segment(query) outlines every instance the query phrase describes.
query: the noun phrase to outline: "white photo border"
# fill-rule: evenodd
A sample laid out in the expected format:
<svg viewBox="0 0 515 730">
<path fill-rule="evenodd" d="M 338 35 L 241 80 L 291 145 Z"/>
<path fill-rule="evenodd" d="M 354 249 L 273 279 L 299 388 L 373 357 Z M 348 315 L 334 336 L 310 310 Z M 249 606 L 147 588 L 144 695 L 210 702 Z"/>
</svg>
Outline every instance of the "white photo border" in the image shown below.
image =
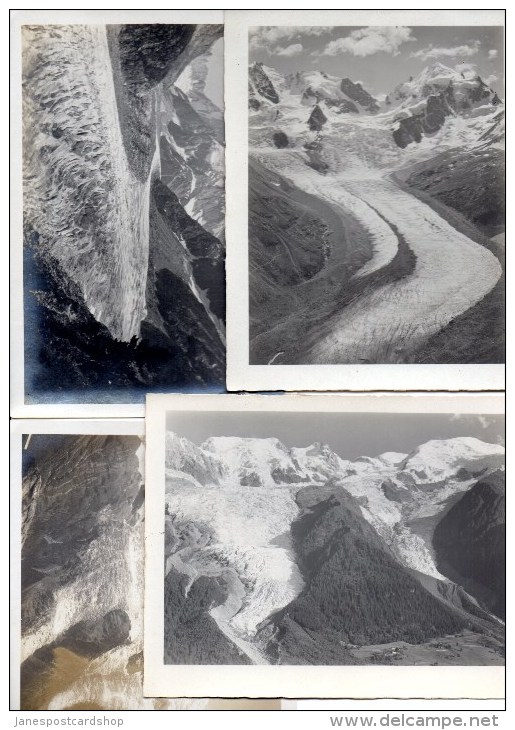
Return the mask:
<svg viewBox="0 0 515 730">
<path fill-rule="evenodd" d="M 249 359 L 248 154 L 248 30 L 254 26 L 328 26 L 395 25 L 504 26 L 504 10 L 385 10 L 287 10 L 261 10 L 225 11 L 225 104 L 226 146 L 227 336 L 227 388 L 229 392 L 249 391 L 496 391 L 504 389 L 505 364 L 369 364 L 251 365 Z"/>
<path fill-rule="evenodd" d="M 224 10 L 142 10 L 114 9 L 110 10 L 90 9 L 79 10 L 59 9 L 55 10 L 15 10 L 11 11 L 11 141 L 11 209 L 10 247 L 11 257 L 11 356 L 11 417 L 16 418 L 120 418 L 144 416 L 144 403 L 45 403 L 31 404 L 25 402 L 24 328 L 23 245 L 22 138 L 21 27 L 27 24 L 95 24 L 145 23 L 224 24 Z"/>
<path fill-rule="evenodd" d="M 344 666 L 168 665 L 164 664 L 164 556 L 165 440 L 167 417 L 173 418 L 173 412 L 198 412 L 200 419 L 203 412 L 220 412 L 222 419 L 224 411 L 265 412 L 341 412 L 504 414 L 504 399 L 502 394 L 383 394 L 369 394 L 213 395 L 148 395 L 147 400 L 146 437 L 145 600 L 144 653 L 144 696 L 228 697 L 337 698 L 371 699 L 378 698 L 449 699 L 453 698 L 486 699 L 503 699 L 505 689 L 505 667 L 493 666 L 472 667 L 454 666 L 402 666 Z M 176 429 L 180 436 L 180 415 Z"/>
<path fill-rule="evenodd" d="M 126 419 L 12 419 L 10 426 L 10 460 L 11 464 L 10 481 L 10 644 L 10 710 L 19 710 L 20 706 L 21 627 L 21 529 L 22 507 L 22 468 L 23 436 L 32 434 L 109 435 L 123 435 L 140 437 L 144 443 L 145 431 L 145 421 L 140 418 Z"/>
</svg>

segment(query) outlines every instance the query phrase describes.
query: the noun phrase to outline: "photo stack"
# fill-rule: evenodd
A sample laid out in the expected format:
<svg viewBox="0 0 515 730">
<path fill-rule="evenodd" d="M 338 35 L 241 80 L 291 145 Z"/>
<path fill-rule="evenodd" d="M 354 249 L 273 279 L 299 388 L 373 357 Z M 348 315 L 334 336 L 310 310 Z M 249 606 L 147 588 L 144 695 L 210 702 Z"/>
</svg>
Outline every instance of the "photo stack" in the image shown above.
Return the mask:
<svg viewBox="0 0 515 730">
<path fill-rule="evenodd" d="M 12 10 L 13 161 L 11 475 L 12 710 L 279 710 L 283 699 L 505 699 L 506 543 L 505 490 L 505 167 L 504 10 L 139 10 Z"/>
</svg>

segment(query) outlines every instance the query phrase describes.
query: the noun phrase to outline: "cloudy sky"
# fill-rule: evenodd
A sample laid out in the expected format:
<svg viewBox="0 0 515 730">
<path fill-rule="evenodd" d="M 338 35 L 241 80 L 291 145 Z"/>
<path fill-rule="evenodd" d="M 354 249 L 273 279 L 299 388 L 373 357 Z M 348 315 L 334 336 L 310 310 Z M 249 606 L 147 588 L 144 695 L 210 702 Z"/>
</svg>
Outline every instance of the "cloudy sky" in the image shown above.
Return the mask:
<svg viewBox="0 0 515 730">
<path fill-rule="evenodd" d="M 437 61 L 453 67 L 459 64 L 473 64 L 483 79 L 504 96 L 503 67 L 503 29 L 499 27 L 439 27 L 419 26 L 351 27 L 263 26 L 249 30 L 249 61 L 260 61 L 286 73 L 299 71 L 320 70 L 339 77 L 347 76 L 354 81 L 361 81 L 365 88 L 375 94 L 387 94 L 398 84 L 417 74 L 426 66 Z"/>
<path fill-rule="evenodd" d="M 212 46 L 208 66 L 208 70 L 204 92 L 220 109 L 223 109 L 224 103 L 223 99 L 224 87 L 224 45 L 223 38 L 219 38 Z"/>
<path fill-rule="evenodd" d="M 287 446 L 307 446 L 317 441 L 329 444 L 331 448 L 343 458 L 354 459 L 360 456 L 375 456 L 386 451 L 408 453 L 421 444 L 432 439 L 444 439 L 459 436 L 472 436 L 490 443 L 504 443 L 504 418 L 500 416 L 470 416 L 442 414 L 320 413 L 206 412 L 198 413 L 174 412 L 168 415 L 167 428 L 199 445 L 211 436 L 234 436 L 259 438 L 276 437 Z"/>
</svg>

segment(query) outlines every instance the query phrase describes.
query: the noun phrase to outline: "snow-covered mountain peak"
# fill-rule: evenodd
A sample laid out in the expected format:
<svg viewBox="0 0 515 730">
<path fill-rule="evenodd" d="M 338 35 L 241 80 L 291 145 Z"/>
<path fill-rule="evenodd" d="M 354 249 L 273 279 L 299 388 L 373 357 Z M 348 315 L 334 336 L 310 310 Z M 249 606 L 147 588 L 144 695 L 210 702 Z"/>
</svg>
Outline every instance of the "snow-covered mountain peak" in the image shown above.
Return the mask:
<svg viewBox="0 0 515 730">
<path fill-rule="evenodd" d="M 490 444 L 473 437 L 458 437 L 444 440 L 431 440 L 420 446 L 408 455 L 400 467 L 412 475 L 418 483 L 424 483 L 437 482 L 455 475 L 462 469 L 468 471 L 477 472 L 502 465 L 505 451 L 503 447 L 497 444 Z"/>
<path fill-rule="evenodd" d="M 263 456 L 268 455 L 275 455 L 276 451 L 287 453 L 287 449 L 279 439 L 274 437 L 263 438 L 226 436 L 209 437 L 202 445 L 201 448 L 215 453 L 222 454 L 235 451 L 257 451 L 261 452 Z"/>
<path fill-rule="evenodd" d="M 377 457 L 380 461 L 389 466 L 393 466 L 398 465 L 408 456 L 404 453 L 396 452 L 385 452 L 381 454 Z"/>
<path fill-rule="evenodd" d="M 426 99 L 430 96 L 445 94 L 445 99 L 455 111 L 463 111 L 487 99 L 493 102 L 496 95 L 483 81 L 475 69 L 459 66 L 453 68 L 437 62 L 426 67 L 416 76 L 398 85 L 389 97 L 389 101 L 400 102 L 402 106 L 411 105 L 414 101 Z"/>
<path fill-rule="evenodd" d="M 334 453 L 328 445 L 320 442 L 314 442 L 313 444 L 305 449 L 306 455 L 313 456 L 319 456 L 321 455 L 326 456 L 331 455 Z"/>
<path fill-rule="evenodd" d="M 223 112 L 206 94 L 206 85 L 209 72 L 209 67 L 212 62 L 212 46 L 205 53 L 195 58 L 184 70 L 175 83 L 176 88 L 180 88 L 186 95 L 189 99 L 192 106 L 199 114 L 206 116 L 214 115 L 222 119 L 223 117 Z"/>
<path fill-rule="evenodd" d="M 457 71 L 454 69 L 440 62 L 435 62 L 424 68 L 417 78 L 419 82 L 425 81 L 436 78 L 445 77 L 451 78 L 457 75 Z"/>
</svg>

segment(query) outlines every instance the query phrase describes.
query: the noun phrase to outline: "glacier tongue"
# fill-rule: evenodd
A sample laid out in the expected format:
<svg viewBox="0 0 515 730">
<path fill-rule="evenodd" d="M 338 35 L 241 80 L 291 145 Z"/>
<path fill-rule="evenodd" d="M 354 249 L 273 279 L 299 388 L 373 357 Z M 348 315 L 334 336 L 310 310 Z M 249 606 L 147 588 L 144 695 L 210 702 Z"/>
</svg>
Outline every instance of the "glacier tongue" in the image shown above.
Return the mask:
<svg viewBox="0 0 515 730">
<path fill-rule="evenodd" d="M 247 588 L 247 595 L 240 610 L 228 622 L 230 626 L 244 637 L 255 633 L 258 624 L 271 614 L 289 603 L 301 590 L 303 582 L 290 546 L 290 528 L 299 511 L 295 499 L 295 490 L 287 488 L 243 487 L 229 484 L 204 487 L 201 493 L 184 479 L 179 482 L 173 476 L 167 486 L 167 510 L 181 522 L 193 522 L 207 527 L 212 535 L 211 540 L 205 547 L 199 548 L 191 559 L 200 574 L 207 561 L 232 566 Z"/>
</svg>

